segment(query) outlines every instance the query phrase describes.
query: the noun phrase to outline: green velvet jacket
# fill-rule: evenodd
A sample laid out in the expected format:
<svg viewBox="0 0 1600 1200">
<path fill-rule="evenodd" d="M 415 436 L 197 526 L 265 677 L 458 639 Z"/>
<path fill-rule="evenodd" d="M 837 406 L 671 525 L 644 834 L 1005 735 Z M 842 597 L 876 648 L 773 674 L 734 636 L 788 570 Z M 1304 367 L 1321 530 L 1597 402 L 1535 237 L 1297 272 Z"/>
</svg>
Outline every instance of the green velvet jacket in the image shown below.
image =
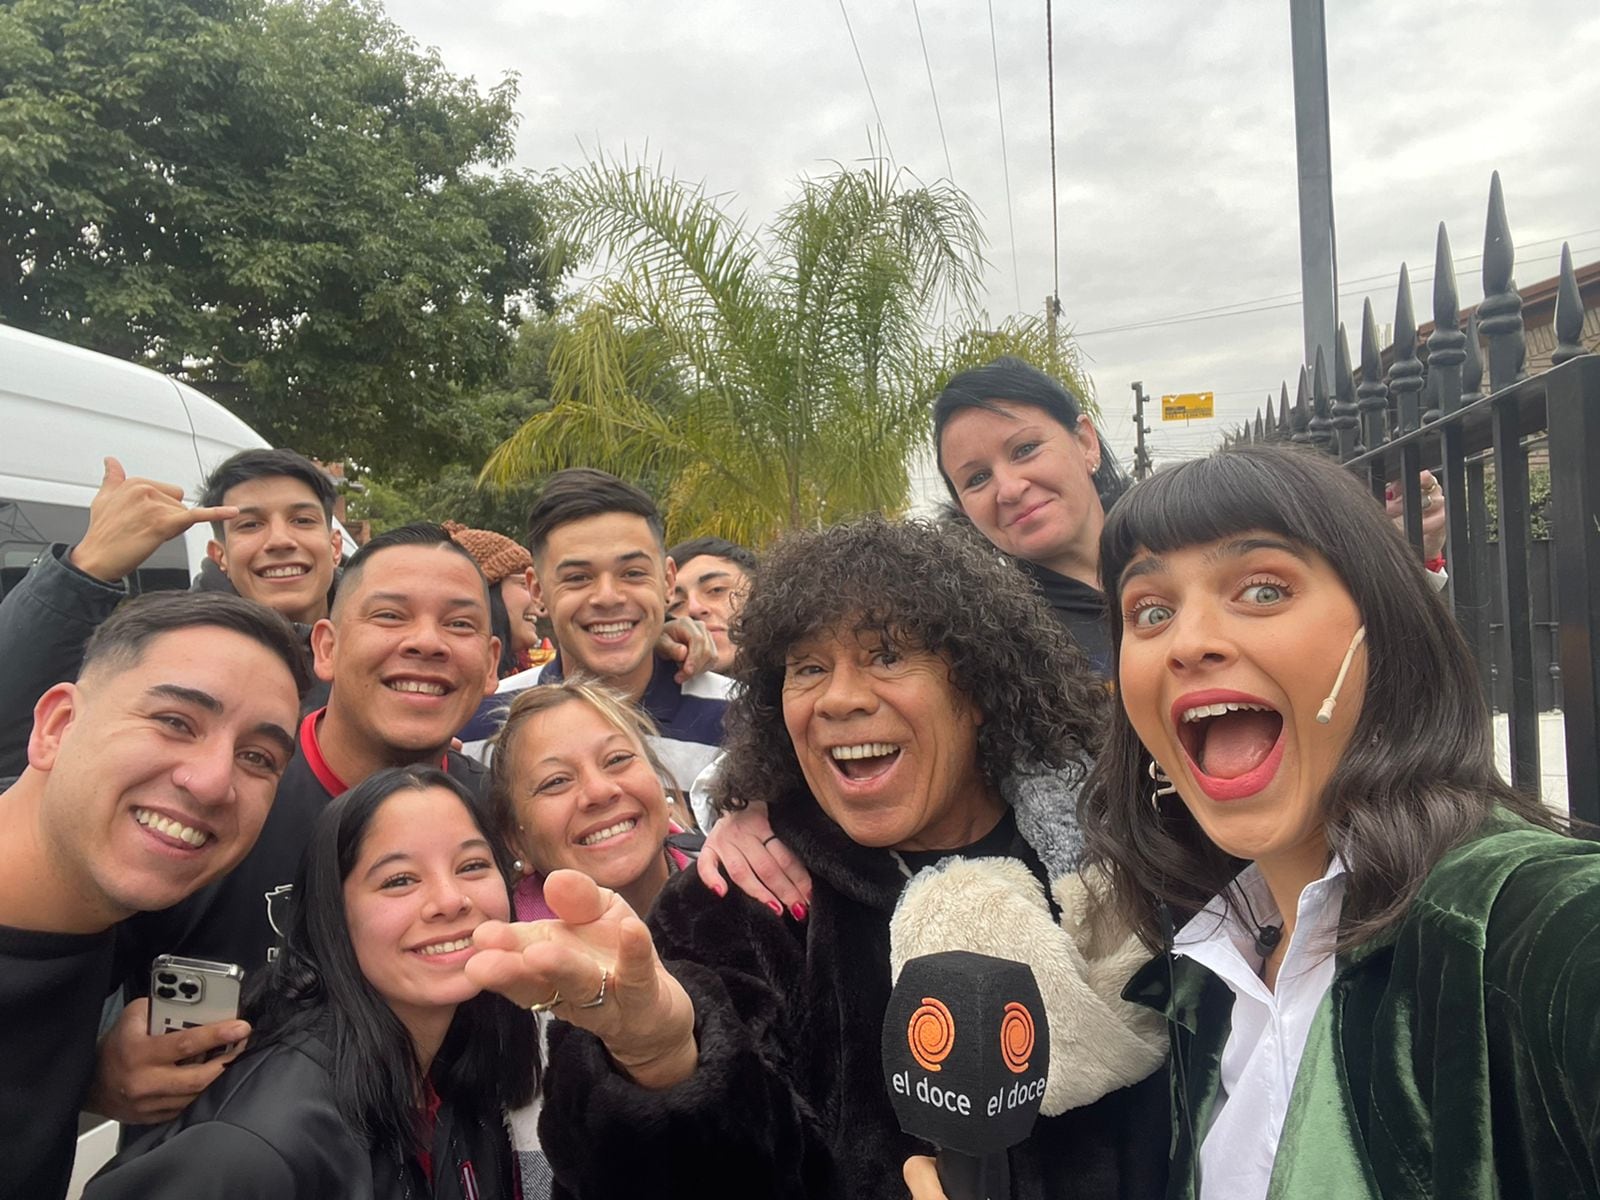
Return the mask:
<svg viewBox="0 0 1600 1200">
<path fill-rule="evenodd" d="M 1431 873 L 1407 917 L 1392 933 L 1339 958 L 1334 982 L 1313 1023 L 1292 1093 L 1268 1198 L 1487 1198 L 1600 1197 L 1600 844 L 1562 837 L 1508 817 L 1483 836 L 1447 855 Z M 1193 1133 L 1207 1130 L 1218 1092 L 1221 1054 L 1231 1028 L 1232 992 L 1219 978 L 1188 958 L 1160 956 L 1135 975 L 1124 995 L 1167 1016 L 1177 1044 L 1171 1075 L 1173 1125 L 1168 1197 L 1195 1197 Z"/>
</svg>

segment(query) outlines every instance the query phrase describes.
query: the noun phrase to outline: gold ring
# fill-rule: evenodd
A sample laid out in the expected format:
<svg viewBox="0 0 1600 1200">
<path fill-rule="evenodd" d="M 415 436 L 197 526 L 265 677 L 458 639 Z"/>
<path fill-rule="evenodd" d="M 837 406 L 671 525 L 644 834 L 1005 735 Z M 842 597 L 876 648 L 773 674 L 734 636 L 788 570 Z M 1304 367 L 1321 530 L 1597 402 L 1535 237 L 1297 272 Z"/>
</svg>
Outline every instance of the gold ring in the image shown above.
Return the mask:
<svg viewBox="0 0 1600 1200">
<path fill-rule="evenodd" d="M 548 1012 L 552 1010 L 562 1003 L 561 993 L 557 989 L 550 999 L 544 1002 L 537 1002 L 529 1006 L 529 1011 L 536 1014 Z"/>
<path fill-rule="evenodd" d="M 606 997 L 609 979 L 609 969 L 603 969 L 599 988 L 595 997 L 590 1001 L 576 1005 L 581 1009 L 588 1009 L 597 1008 L 603 1005 Z"/>
</svg>

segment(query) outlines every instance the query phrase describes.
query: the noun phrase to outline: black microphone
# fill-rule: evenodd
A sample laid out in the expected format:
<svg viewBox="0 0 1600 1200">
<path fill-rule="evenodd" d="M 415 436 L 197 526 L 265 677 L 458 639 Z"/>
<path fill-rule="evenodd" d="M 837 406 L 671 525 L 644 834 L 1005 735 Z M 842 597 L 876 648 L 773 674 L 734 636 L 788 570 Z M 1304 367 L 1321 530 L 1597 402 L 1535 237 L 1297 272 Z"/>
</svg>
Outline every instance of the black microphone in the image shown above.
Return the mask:
<svg viewBox="0 0 1600 1200">
<path fill-rule="evenodd" d="M 1049 1063 L 1049 1032 L 1043 1002 L 1031 969 L 1022 963 L 964 951 L 951 951 L 910 959 L 903 968 L 886 1009 L 882 1039 L 885 1082 L 902 1131 L 938 1146 L 938 1173 L 949 1200 L 1011 1200 L 1007 1150 L 1029 1136 L 1044 1095 Z"/>
</svg>

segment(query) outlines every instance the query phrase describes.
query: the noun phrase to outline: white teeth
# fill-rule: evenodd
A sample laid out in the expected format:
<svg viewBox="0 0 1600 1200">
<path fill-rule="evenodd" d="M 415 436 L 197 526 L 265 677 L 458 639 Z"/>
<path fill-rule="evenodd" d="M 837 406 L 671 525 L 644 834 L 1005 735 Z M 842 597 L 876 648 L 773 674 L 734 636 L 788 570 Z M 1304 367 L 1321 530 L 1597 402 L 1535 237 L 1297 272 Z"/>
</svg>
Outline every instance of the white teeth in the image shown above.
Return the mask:
<svg viewBox="0 0 1600 1200">
<path fill-rule="evenodd" d="M 632 629 L 634 622 L 619 622 L 595 623 L 587 627 L 589 633 L 599 636 L 608 636 L 627 632 Z"/>
<path fill-rule="evenodd" d="M 417 952 L 425 956 L 441 955 L 465 949 L 471 946 L 472 942 L 470 937 L 465 937 L 435 944 L 419 948 Z"/>
<path fill-rule="evenodd" d="M 189 827 L 162 815 L 139 807 L 133 814 L 138 823 L 195 847 L 203 845 L 208 839 L 209 835 L 202 831 Z"/>
<path fill-rule="evenodd" d="M 309 572 L 302 566 L 285 566 L 265 569 L 259 573 L 265 578 L 282 578 L 303 576 Z"/>
<path fill-rule="evenodd" d="M 1218 716 L 1231 711 L 1252 711 L 1267 712 L 1276 711 L 1266 706 L 1247 703 L 1226 702 L 1208 705 L 1199 705 L 1183 711 L 1180 718 L 1182 723 L 1188 723 L 1201 719 Z"/>
<path fill-rule="evenodd" d="M 578 841 L 581 846 L 591 846 L 603 841 L 631 830 L 637 825 L 637 818 L 630 818 L 585 836 Z"/>
<path fill-rule="evenodd" d="M 446 694 L 446 688 L 440 684 L 429 682 L 413 680 L 395 680 L 386 685 L 393 690 L 410 693 L 415 693 L 436 696 L 442 696 Z"/>
<path fill-rule="evenodd" d="M 885 743 L 867 743 L 857 745 L 832 747 L 829 752 L 835 760 L 850 760 L 879 757 L 891 755 L 901 749 L 897 745 Z"/>
</svg>

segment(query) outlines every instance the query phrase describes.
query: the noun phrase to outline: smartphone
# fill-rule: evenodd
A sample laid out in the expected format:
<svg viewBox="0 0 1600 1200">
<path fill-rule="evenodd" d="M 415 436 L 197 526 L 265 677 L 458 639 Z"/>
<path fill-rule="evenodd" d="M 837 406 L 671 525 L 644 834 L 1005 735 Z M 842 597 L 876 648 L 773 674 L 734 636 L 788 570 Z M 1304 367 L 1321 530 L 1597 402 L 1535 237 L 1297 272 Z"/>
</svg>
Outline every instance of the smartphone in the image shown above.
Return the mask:
<svg viewBox="0 0 1600 1200">
<path fill-rule="evenodd" d="M 237 1017 L 244 972 L 239 965 L 170 955 L 161 955 L 152 960 L 148 1032 L 154 1037 Z M 191 1061 L 207 1061 L 230 1053 L 236 1047 L 227 1044 Z"/>
</svg>

